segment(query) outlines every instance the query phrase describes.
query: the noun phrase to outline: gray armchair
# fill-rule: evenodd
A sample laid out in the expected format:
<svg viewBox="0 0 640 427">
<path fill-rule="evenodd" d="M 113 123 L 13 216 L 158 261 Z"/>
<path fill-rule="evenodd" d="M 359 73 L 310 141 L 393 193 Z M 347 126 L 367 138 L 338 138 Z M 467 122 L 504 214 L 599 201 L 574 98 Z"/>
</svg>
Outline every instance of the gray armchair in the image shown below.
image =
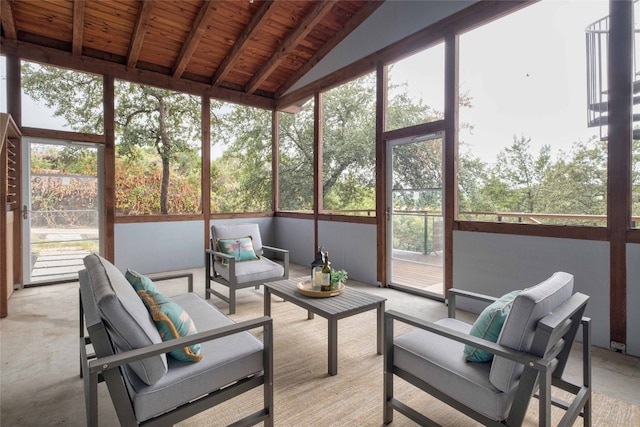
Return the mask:
<svg viewBox="0 0 640 427">
<path fill-rule="evenodd" d="M 205 251 L 205 265 L 206 271 L 205 284 L 205 291 L 207 300 L 213 294 L 229 304 L 229 314 L 235 313 L 236 307 L 236 290 L 251 287 L 257 289 L 265 282 L 288 279 L 289 275 L 289 251 L 263 244 L 258 224 L 238 224 L 236 225 L 211 225 L 211 232 L 210 249 Z M 246 261 L 239 261 L 234 255 L 226 253 L 220 250 L 218 243 L 220 239 L 239 239 L 251 236 L 253 249 L 258 259 Z M 229 288 L 228 296 L 221 293 L 211 287 L 211 280 Z M 282 260 L 282 264 L 275 262 L 268 258 L 267 254 L 274 258 L 278 257 Z"/>
<path fill-rule="evenodd" d="M 461 296 L 492 303 L 496 298 L 451 289 L 449 296 L 449 317 L 433 323 L 392 311 L 385 312 L 384 393 L 384 424 L 391 423 L 394 409 L 422 425 L 437 425 L 425 415 L 420 413 L 394 397 L 394 376 L 399 377 L 486 426 L 521 426 L 531 398 L 537 390 L 539 402 L 539 426 L 549 426 L 551 422 L 551 404 L 567 410 L 559 425 L 572 425 L 578 416 L 582 416 L 584 425 L 591 425 L 591 385 L 590 320 L 582 317 L 589 297 L 579 293 L 573 294 L 573 276 L 566 273 L 555 273 L 551 278 L 518 294 L 515 298 L 496 343 L 469 334 L 472 326 L 454 318 L 456 299 Z M 572 384 L 562 378 L 572 344 L 581 324 L 583 336 L 583 380 L 581 385 Z M 463 352 L 466 344 L 493 354 L 493 361 L 481 362 L 467 362 Z M 570 404 L 551 396 L 551 385 L 571 393 L 574 397 Z M 413 330 L 394 338 L 394 322 L 401 322 L 414 326 Z"/>
</svg>

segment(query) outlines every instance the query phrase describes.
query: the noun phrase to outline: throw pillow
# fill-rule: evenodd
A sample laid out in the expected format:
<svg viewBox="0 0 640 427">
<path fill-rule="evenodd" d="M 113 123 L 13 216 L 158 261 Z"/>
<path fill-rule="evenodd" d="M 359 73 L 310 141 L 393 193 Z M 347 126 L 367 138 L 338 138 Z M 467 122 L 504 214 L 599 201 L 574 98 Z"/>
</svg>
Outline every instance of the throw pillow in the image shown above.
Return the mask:
<svg viewBox="0 0 640 427">
<path fill-rule="evenodd" d="M 251 236 L 245 236 L 247 237 L 235 238 L 219 238 L 215 240 L 219 251 L 229 255 L 233 255 L 236 261 L 240 262 L 243 261 L 257 260 L 259 258 L 254 249 L 253 244 L 253 240 Z M 222 264 L 226 266 L 229 263 L 223 257 Z"/>
<path fill-rule="evenodd" d="M 168 297 L 157 292 L 141 290 L 138 294 L 151 314 L 160 335 L 163 341 L 168 341 L 173 339 L 190 335 L 196 334 L 197 332 L 194 322 L 188 314 L 183 308 Z M 190 362 L 196 362 L 202 360 L 201 347 L 199 343 L 194 345 L 185 347 L 171 351 L 168 354 L 178 360 Z"/>
<path fill-rule="evenodd" d="M 505 321 L 513 304 L 514 299 L 522 290 L 517 290 L 506 294 L 484 309 L 471 327 L 470 335 L 484 339 L 493 342 L 497 342 L 499 336 Z M 492 360 L 494 356 L 493 354 L 465 344 L 464 354 L 468 362 L 484 362 Z"/>
<path fill-rule="evenodd" d="M 156 293 L 160 293 L 159 292 L 152 280 L 145 276 L 132 270 L 128 269 L 125 274 L 126 278 L 136 291 L 151 291 Z"/>
</svg>

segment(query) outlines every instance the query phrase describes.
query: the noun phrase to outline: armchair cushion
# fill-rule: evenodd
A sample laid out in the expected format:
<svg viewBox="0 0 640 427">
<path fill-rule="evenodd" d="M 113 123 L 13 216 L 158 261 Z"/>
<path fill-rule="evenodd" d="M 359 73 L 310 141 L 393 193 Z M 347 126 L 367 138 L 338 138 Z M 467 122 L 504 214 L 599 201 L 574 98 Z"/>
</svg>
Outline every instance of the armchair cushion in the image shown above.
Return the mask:
<svg viewBox="0 0 640 427">
<path fill-rule="evenodd" d="M 181 337 L 196 334 L 197 332 L 195 325 L 188 313 L 179 305 L 170 298 L 160 293 L 151 291 L 138 291 L 138 294 L 151 314 L 159 333 L 164 342 Z M 187 362 L 199 362 L 202 358 L 200 343 L 185 347 L 169 352 L 169 354 L 176 359 Z"/>
<path fill-rule="evenodd" d="M 283 277 L 284 273 L 284 267 L 281 265 L 264 257 L 252 262 L 248 262 L 236 263 L 235 268 L 235 272 L 237 284 L 252 282 L 256 281 L 272 279 L 276 277 Z M 219 261 L 215 261 L 214 268 L 225 280 L 230 281 L 229 267 L 224 265 Z"/>
<path fill-rule="evenodd" d="M 513 303 L 514 298 L 522 291 L 518 290 L 506 294 L 484 309 L 471 328 L 470 333 L 472 335 L 496 343 Z M 485 362 L 493 359 L 493 354 L 465 344 L 464 353 L 468 362 Z"/>
<path fill-rule="evenodd" d="M 251 236 L 245 236 L 247 237 L 233 238 L 217 238 L 215 244 L 219 251 L 225 254 L 234 256 L 235 260 L 239 262 L 259 259 L 253 247 L 253 240 Z M 227 259 L 222 258 L 222 265 L 227 265 L 228 263 Z"/>
<path fill-rule="evenodd" d="M 93 291 L 100 316 L 104 321 L 117 353 L 145 347 L 163 342 L 148 311 L 134 289 L 121 272 L 107 260 L 94 253 L 85 257 L 83 261 L 94 285 Z M 167 371 L 167 358 L 162 354 L 134 362 L 129 365 L 142 382 L 149 385 L 156 383 Z"/>
<path fill-rule="evenodd" d="M 515 299 L 497 343 L 516 350 L 529 352 L 533 341 L 538 321 L 553 311 L 563 303 L 569 299 L 573 292 L 573 275 L 563 272 L 557 272 L 553 276 L 537 285 L 522 291 Z M 490 378 L 492 384 L 501 391 L 508 392 L 517 384 L 523 370 L 523 365 L 501 357 L 495 357 L 492 363 Z"/>
<path fill-rule="evenodd" d="M 134 288 L 137 292 L 140 291 L 150 291 L 158 293 L 159 292 L 152 280 L 145 276 L 135 271 L 128 269 L 125 274 L 125 277 Z"/>
<path fill-rule="evenodd" d="M 502 393 L 489 382 L 490 363 L 467 363 L 463 354 L 464 344 L 421 329 L 416 329 L 394 338 L 393 357 L 394 365 L 416 376 L 421 380 L 450 396 L 457 396 L 458 400 L 463 401 L 477 411 L 495 420 L 502 420 L 508 412 L 515 390 L 511 393 Z M 456 319 L 446 318 L 434 323 L 466 334 L 470 332 L 472 326 Z"/>
</svg>

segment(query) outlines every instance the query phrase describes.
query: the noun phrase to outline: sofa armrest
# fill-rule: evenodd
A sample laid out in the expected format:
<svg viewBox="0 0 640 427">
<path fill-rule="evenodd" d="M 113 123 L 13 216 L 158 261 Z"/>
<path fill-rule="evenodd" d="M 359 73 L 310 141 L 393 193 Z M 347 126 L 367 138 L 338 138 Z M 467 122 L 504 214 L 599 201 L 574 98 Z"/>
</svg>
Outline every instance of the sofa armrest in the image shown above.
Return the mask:
<svg viewBox="0 0 640 427">
<path fill-rule="evenodd" d="M 384 313 L 385 323 L 384 333 L 385 335 L 385 351 L 392 351 L 393 345 L 393 321 L 398 321 L 456 341 L 476 347 L 491 353 L 538 370 L 545 370 L 551 363 L 555 356 L 548 357 L 548 360 L 543 358 L 539 358 L 525 352 L 519 351 L 467 334 L 412 316 L 393 310 L 389 310 Z"/>
<path fill-rule="evenodd" d="M 187 278 L 188 286 L 188 292 L 193 292 L 193 274 L 191 273 L 181 273 L 179 274 L 163 275 L 149 278 L 155 282 L 170 280 L 181 278 Z"/>
<path fill-rule="evenodd" d="M 451 288 L 448 292 L 448 318 L 455 318 L 456 306 L 456 297 L 463 297 L 474 300 L 484 302 L 490 304 L 496 301 L 497 298 L 490 296 L 486 295 L 455 288 Z"/>
<path fill-rule="evenodd" d="M 105 371 L 117 368 L 122 365 L 156 355 L 169 352 L 183 347 L 192 345 L 255 329 L 260 327 L 264 328 L 264 337 L 272 337 L 272 320 L 269 316 L 264 316 L 259 318 L 249 320 L 201 332 L 195 334 L 133 350 L 128 351 L 109 356 L 99 358 L 88 361 L 90 375 L 96 375 Z M 272 346 L 265 342 L 263 350 L 272 353 L 273 349 Z"/>
</svg>

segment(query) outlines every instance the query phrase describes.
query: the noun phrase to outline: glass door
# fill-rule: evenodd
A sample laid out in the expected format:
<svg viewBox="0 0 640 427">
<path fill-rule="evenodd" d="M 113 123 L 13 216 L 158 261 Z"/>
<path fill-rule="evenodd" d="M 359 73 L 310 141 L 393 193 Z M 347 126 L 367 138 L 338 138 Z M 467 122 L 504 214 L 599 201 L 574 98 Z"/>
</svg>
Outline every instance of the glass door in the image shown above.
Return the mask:
<svg viewBox="0 0 640 427">
<path fill-rule="evenodd" d="M 389 141 L 387 148 L 388 170 L 390 174 L 387 203 L 389 239 L 388 256 L 388 281 L 391 287 L 430 297 L 443 298 L 444 292 L 444 270 L 443 163 L 443 152 L 444 132 Z"/>
<path fill-rule="evenodd" d="M 100 229 L 101 219 L 99 197 L 101 179 L 98 166 L 102 153 L 102 148 L 94 144 L 61 141 L 36 138 L 23 138 L 26 152 L 24 170 L 30 173 L 24 174 L 25 188 L 23 212 L 24 284 L 45 284 L 73 280 L 77 280 L 77 272 L 83 268 L 83 257 L 92 252 L 100 252 Z"/>
</svg>

